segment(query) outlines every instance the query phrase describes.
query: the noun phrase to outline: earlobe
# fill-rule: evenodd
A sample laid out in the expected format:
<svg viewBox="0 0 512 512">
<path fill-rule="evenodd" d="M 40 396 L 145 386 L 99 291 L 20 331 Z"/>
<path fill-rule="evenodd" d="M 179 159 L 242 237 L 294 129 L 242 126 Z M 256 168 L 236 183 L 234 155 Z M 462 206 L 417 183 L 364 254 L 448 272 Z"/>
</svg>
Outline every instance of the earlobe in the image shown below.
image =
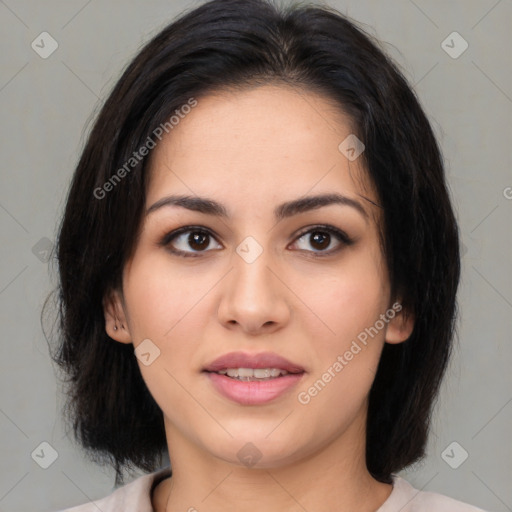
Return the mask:
<svg viewBox="0 0 512 512">
<path fill-rule="evenodd" d="M 132 339 L 128 327 L 126 319 L 125 309 L 121 295 L 119 291 L 115 290 L 107 293 L 103 301 L 103 305 L 105 321 L 105 329 L 109 337 L 116 341 L 127 344 L 132 343 Z"/>
<path fill-rule="evenodd" d="M 414 327 L 414 316 L 402 308 L 400 311 L 396 312 L 395 316 L 390 320 L 387 326 L 385 340 L 387 343 L 396 344 L 406 341 L 412 334 Z"/>
</svg>

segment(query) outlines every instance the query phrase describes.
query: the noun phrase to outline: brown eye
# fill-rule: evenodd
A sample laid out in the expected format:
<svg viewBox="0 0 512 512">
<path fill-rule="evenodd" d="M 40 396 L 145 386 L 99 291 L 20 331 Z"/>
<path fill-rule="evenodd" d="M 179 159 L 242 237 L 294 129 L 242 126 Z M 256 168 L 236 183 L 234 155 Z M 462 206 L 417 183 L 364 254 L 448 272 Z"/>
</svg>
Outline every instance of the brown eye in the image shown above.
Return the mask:
<svg viewBox="0 0 512 512">
<path fill-rule="evenodd" d="M 309 236 L 310 236 L 310 241 L 313 247 L 319 250 L 325 250 L 329 246 L 331 239 L 330 235 L 327 233 L 318 231 L 316 232 L 311 232 Z"/>
<path fill-rule="evenodd" d="M 354 243 L 346 234 L 338 229 L 331 226 L 316 226 L 315 228 L 302 232 L 293 244 L 297 246 L 299 250 L 316 254 L 319 256 L 329 255 L 338 251 L 345 246 L 348 246 Z"/>
<path fill-rule="evenodd" d="M 189 235 L 187 242 L 192 249 L 196 250 L 201 251 L 208 247 L 209 243 L 209 235 L 205 233 L 194 232 Z"/>
<path fill-rule="evenodd" d="M 166 247 L 173 253 L 183 256 L 199 256 L 203 253 L 209 252 L 213 249 L 218 249 L 223 247 L 216 240 L 214 236 L 210 232 L 205 230 L 188 226 L 179 229 L 166 235 L 160 243 L 160 245 Z"/>
</svg>

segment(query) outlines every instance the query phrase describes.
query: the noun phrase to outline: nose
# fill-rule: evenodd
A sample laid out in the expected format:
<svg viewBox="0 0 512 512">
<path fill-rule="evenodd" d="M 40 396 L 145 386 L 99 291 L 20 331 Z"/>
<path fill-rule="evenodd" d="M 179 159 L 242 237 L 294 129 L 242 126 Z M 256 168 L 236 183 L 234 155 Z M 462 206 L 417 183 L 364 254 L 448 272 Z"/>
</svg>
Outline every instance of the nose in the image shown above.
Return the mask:
<svg viewBox="0 0 512 512">
<path fill-rule="evenodd" d="M 273 268 L 273 264 L 264 252 L 254 261 L 249 263 L 237 254 L 233 256 L 233 268 L 223 281 L 223 287 L 217 314 L 219 321 L 225 327 L 231 330 L 237 329 L 251 335 L 269 334 L 283 328 L 289 321 L 291 314 L 287 293 L 288 289 L 278 277 L 279 273 Z"/>
</svg>

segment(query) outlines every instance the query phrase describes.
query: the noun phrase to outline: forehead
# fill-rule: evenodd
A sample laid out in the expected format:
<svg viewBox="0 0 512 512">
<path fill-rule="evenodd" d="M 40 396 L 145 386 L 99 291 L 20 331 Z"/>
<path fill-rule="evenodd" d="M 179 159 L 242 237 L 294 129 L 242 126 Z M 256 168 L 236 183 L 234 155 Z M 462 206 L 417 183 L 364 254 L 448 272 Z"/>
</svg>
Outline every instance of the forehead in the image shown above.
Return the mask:
<svg viewBox="0 0 512 512">
<path fill-rule="evenodd" d="M 243 90 L 223 90 L 197 99 L 197 106 L 181 119 L 156 147 L 152 155 L 147 203 L 154 202 L 167 192 L 215 196 L 226 201 L 238 197 L 240 201 L 250 201 L 258 197 L 293 198 L 312 192 L 321 193 L 336 191 L 353 196 L 362 195 L 376 201 L 360 158 L 351 162 L 340 149 L 340 144 L 354 132 L 352 121 L 334 101 L 320 95 L 290 86 L 267 85 Z"/>
</svg>

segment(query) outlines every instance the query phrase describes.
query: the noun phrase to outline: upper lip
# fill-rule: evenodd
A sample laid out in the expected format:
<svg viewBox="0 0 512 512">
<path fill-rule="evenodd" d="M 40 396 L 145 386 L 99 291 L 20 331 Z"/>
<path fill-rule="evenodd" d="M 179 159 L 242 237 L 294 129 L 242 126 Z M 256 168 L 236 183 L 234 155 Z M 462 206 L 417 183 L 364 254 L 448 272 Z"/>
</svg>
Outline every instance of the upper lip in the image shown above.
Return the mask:
<svg viewBox="0 0 512 512">
<path fill-rule="evenodd" d="M 212 372 L 219 372 L 217 371 L 233 368 L 251 368 L 255 369 L 270 368 L 282 369 L 290 373 L 301 373 L 305 371 L 303 367 L 286 359 L 286 358 L 270 352 L 266 352 L 255 354 L 250 354 L 242 352 L 233 352 L 223 355 L 208 364 L 203 371 Z"/>
</svg>

